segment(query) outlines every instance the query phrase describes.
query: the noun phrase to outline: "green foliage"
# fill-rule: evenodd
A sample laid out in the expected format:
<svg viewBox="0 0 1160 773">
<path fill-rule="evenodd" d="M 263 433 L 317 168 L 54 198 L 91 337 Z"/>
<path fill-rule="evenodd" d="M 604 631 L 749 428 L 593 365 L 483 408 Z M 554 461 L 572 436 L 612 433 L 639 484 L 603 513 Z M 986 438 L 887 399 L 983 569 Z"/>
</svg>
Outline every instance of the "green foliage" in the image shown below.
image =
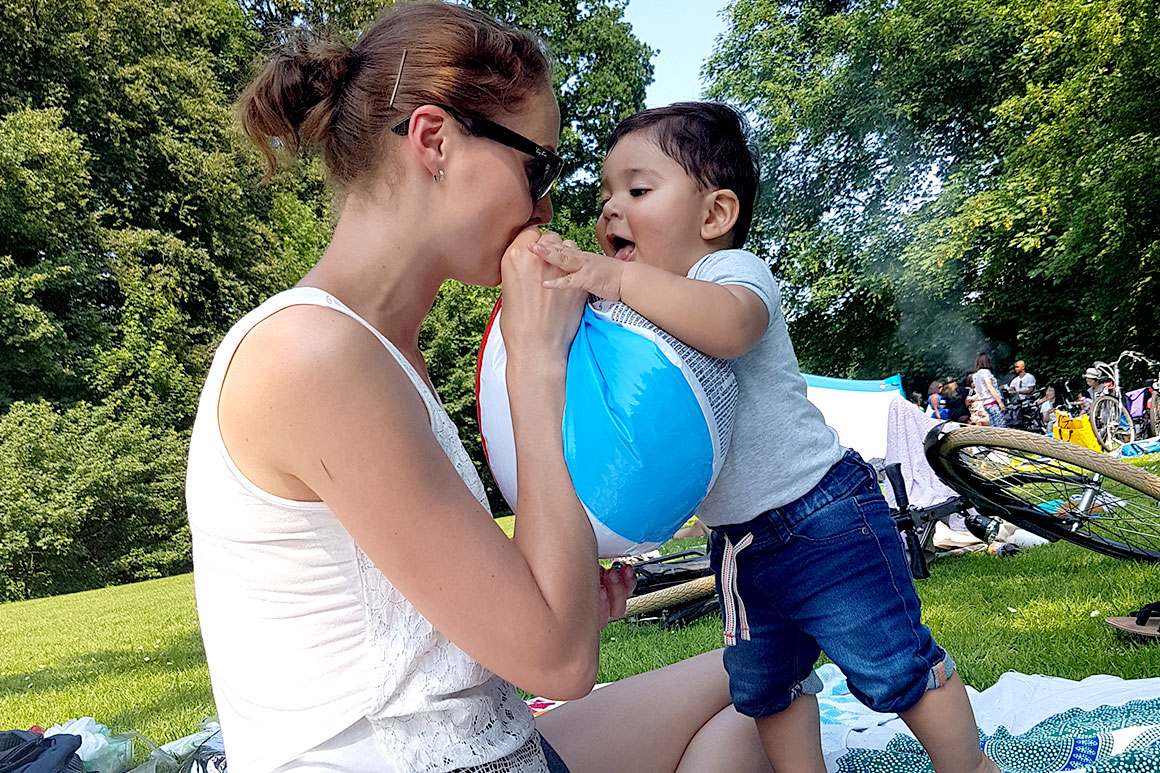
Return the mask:
<svg viewBox="0 0 1160 773">
<path fill-rule="evenodd" d="M 1160 217 L 1155 189 L 1160 127 L 1154 105 L 1160 37 L 1157 8 L 1141 0 L 1060 1 L 912 0 L 862 2 L 738 0 L 730 6 L 731 24 L 706 68 L 713 96 L 744 104 L 756 121 L 765 154 L 763 202 L 755 231 L 759 248 L 770 252 L 786 292 L 791 328 L 803 367 L 837 375 L 877 376 L 899 368 L 913 383 L 969 369 L 980 346 L 990 345 L 1003 369 L 1016 357 L 1026 358 L 1041 378 L 1075 378 L 1085 365 L 1131 347 L 1160 356 L 1154 333 L 1160 320 L 1155 288 L 1160 267 Z"/>
<path fill-rule="evenodd" d="M 163 574 L 189 566 L 180 476 L 198 394 L 217 342 L 233 323 L 267 296 L 296 282 L 316 261 L 331 237 L 335 207 L 320 161 L 314 157 L 261 186 L 255 155 L 233 126 L 232 103 L 252 73 L 260 52 L 276 41 L 287 24 L 328 26 L 353 39 L 386 5 L 376 0 L 344 2 L 305 0 L 81 0 L 51 7 L 39 0 L 0 0 L 0 23 L 7 32 L 0 58 L 0 420 L 5 454 L 0 463 L 0 571 L 7 579 L 0 598 L 22 598 Z M 481 10 L 540 32 L 557 56 L 564 128 L 560 153 L 567 159 L 553 227 L 591 246 L 601 143 L 619 118 L 639 108 L 651 73 L 650 52 L 621 20 L 623 1 L 480 0 Z M 420 334 L 431 371 L 499 510 L 503 507 L 483 463 L 474 408 L 474 358 L 497 292 L 448 284 Z"/>
<path fill-rule="evenodd" d="M 141 579 L 187 570 L 190 566 L 189 535 L 183 509 L 183 493 L 186 438 L 173 430 L 153 428 L 131 415 L 117 415 L 109 408 L 79 403 L 63 414 L 44 401 L 14 403 L 0 422 L 0 600 L 28 598 Z"/>
<path fill-rule="evenodd" d="M 63 125 L 63 111 L 53 108 L 40 110 L 20 109 L 0 117 L 0 411 L 13 401 L 47 394 L 71 400 L 83 393 L 85 348 L 108 335 L 108 319 L 101 309 L 110 289 L 98 271 L 99 235 L 89 204 L 92 194 L 87 166 L 89 159 L 81 136 Z"/>
</svg>

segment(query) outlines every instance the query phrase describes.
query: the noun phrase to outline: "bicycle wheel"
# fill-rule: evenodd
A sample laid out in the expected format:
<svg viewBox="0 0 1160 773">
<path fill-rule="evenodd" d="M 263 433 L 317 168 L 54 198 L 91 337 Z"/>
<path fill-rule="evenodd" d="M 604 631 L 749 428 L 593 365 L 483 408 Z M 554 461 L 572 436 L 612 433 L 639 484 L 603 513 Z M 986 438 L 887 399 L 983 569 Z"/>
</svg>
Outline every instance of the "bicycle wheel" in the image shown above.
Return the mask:
<svg viewBox="0 0 1160 773">
<path fill-rule="evenodd" d="M 981 427 L 963 427 L 947 431 L 936 430 L 927 440 L 927 458 L 941 479 L 989 516 L 1003 518 L 1037 533 L 1044 533 L 1119 559 L 1160 561 L 1160 478 L 1128 463 L 1065 441 L 1014 431 Z"/>
<path fill-rule="evenodd" d="M 1135 428 L 1132 418 L 1120 400 L 1112 395 L 1099 395 L 1092 404 L 1090 411 L 1092 426 L 1097 438 L 1104 450 L 1111 451 L 1135 440 Z"/>
</svg>

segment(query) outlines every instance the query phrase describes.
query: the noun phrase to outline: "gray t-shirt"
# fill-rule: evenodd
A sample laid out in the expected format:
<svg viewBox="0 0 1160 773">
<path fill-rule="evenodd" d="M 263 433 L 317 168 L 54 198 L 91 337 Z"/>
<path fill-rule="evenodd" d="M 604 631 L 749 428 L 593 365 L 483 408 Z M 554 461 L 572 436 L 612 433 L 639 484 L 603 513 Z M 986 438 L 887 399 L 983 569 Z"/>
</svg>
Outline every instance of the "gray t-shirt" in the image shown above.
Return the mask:
<svg viewBox="0 0 1160 773">
<path fill-rule="evenodd" d="M 836 432 L 826 424 L 821 412 L 807 399 L 805 381 L 798 366 L 781 309 L 780 293 L 766 263 L 750 252 L 733 249 L 712 253 L 694 264 L 688 274 L 689 278 L 745 288 L 755 293 L 767 306 L 770 320 L 765 335 L 750 351 L 730 361 L 739 391 L 730 448 L 716 482 L 696 514 L 709 527 L 746 522 L 769 510 L 790 503 L 813 489 L 843 454 Z"/>
</svg>

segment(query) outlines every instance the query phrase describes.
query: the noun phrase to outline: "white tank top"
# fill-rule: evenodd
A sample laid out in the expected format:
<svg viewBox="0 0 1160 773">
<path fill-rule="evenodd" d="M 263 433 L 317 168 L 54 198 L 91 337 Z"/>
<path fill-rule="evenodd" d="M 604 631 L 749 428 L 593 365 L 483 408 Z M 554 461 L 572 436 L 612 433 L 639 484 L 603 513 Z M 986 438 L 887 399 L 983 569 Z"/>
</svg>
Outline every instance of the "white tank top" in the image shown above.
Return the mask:
<svg viewBox="0 0 1160 773">
<path fill-rule="evenodd" d="M 219 396 L 227 367 L 244 336 L 263 319 L 293 304 L 326 306 L 351 317 L 372 332 L 405 371 L 424 401 L 434 434 L 466 484 L 486 509 L 485 491 L 449 417 L 411 365 L 389 341 L 345 305 L 320 289 L 301 287 L 275 295 L 235 324 L 218 348 L 201 396 L 191 440 L 186 492 L 193 545 L 195 585 L 201 629 L 230 769 L 245 773 L 265 773 L 293 761 L 358 723 L 369 724 L 384 759 L 366 761 L 380 771 L 446 771 L 502 761 L 503 770 L 545 770 L 541 754 L 524 761 L 535 732 L 532 715 L 513 687 L 478 664 L 436 630 L 389 582 L 357 545 L 325 503 L 287 500 L 262 490 L 243 475 L 226 452 L 217 422 Z"/>
</svg>

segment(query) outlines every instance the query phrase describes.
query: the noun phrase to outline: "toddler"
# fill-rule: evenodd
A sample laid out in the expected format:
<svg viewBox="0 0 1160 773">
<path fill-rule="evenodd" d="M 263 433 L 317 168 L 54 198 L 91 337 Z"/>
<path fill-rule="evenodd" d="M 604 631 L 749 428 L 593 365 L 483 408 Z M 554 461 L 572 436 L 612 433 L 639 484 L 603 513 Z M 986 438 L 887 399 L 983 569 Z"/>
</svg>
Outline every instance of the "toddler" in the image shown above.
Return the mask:
<svg viewBox="0 0 1160 773">
<path fill-rule="evenodd" d="M 620 124 L 610 138 L 601 183 L 602 207 L 596 234 L 604 255 L 580 251 L 573 242 L 534 245 L 533 250 L 567 274 L 544 283 L 549 287 L 580 287 L 609 300 L 621 300 L 679 339 L 711 355 L 731 360 L 739 390 L 731 448 L 717 481 L 698 511 L 698 519 L 711 528 L 710 553 L 724 612 L 726 666 L 735 707 L 756 720 L 764 748 L 775 770 L 797 773 L 824 770 L 816 695 L 822 684 L 812 668 L 823 650 L 846 673 L 852 693 L 874 710 L 899 713 L 929 753 L 936 772 L 998 771 L 981 752 L 972 710 L 953 663 L 920 620 L 920 606 L 894 524 L 872 468 L 853 451 L 841 448 L 836 434 L 809 400 L 782 314 L 778 289 L 765 262 L 741 248 L 749 229 L 760 180 L 757 158 L 744 117 L 727 106 L 711 103 L 680 103 L 636 114 Z"/>
</svg>

